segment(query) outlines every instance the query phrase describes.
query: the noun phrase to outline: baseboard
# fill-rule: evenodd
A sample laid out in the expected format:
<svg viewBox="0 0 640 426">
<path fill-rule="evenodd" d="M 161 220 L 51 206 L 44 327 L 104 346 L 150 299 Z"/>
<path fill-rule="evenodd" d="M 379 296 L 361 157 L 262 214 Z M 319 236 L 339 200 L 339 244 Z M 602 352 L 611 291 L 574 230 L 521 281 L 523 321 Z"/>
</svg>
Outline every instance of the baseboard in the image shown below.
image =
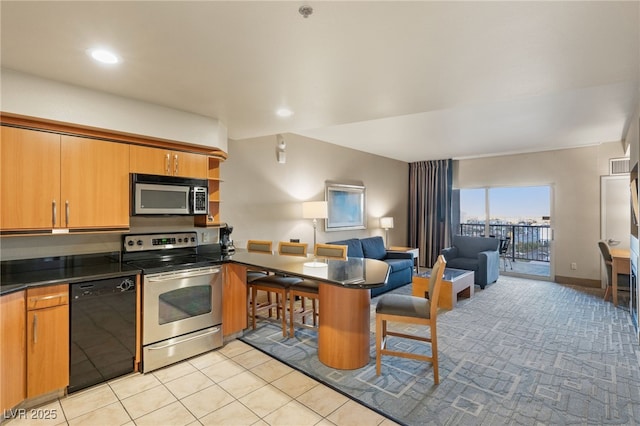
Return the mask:
<svg viewBox="0 0 640 426">
<path fill-rule="evenodd" d="M 556 275 L 554 278 L 554 281 L 561 284 L 565 284 L 574 285 L 591 288 L 601 288 L 602 285 L 600 280 L 589 279 L 572 277 L 560 276 Z"/>
</svg>

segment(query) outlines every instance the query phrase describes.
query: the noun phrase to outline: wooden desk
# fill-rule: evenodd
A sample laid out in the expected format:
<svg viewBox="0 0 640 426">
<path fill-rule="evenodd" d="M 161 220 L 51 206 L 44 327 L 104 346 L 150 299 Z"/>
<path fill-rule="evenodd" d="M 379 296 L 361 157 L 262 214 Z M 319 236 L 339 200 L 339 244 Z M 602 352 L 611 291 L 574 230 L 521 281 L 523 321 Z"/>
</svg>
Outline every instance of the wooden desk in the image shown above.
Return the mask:
<svg viewBox="0 0 640 426">
<path fill-rule="evenodd" d="M 343 260 L 317 258 L 316 260 L 327 264 L 326 268 L 304 266 L 311 258 L 240 252 L 236 252 L 228 260 L 253 268 L 319 281 L 319 316 L 318 339 L 318 359 L 327 366 L 338 369 L 358 369 L 369 363 L 370 335 L 370 289 L 384 285 L 390 272 L 387 263 L 378 260 L 358 258 L 350 258 Z"/>
<path fill-rule="evenodd" d="M 616 307 L 618 303 L 618 274 L 630 274 L 630 250 L 628 249 L 611 248 L 610 251 L 612 258 L 612 281 L 613 303 Z"/>
</svg>

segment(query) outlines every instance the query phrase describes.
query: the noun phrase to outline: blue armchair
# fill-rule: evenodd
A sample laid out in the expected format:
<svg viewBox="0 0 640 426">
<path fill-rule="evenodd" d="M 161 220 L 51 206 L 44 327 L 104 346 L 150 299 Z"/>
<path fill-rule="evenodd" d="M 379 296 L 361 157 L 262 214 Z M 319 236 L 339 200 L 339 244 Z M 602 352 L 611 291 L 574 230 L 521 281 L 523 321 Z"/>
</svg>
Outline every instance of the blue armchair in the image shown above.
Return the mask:
<svg viewBox="0 0 640 426">
<path fill-rule="evenodd" d="M 390 269 L 389 277 L 385 286 L 371 289 L 371 296 L 374 297 L 380 294 L 412 282 L 414 261 L 412 253 L 394 252 L 388 252 L 385 247 L 382 237 L 378 236 L 360 239 L 354 238 L 346 240 L 330 242 L 329 244 L 348 245 L 347 257 L 351 257 L 370 258 L 384 261 L 389 265 Z"/>
<path fill-rule="evenodd" d="M 461 269 L 474 271 L 474 280 L 483 290 L 487 284 L 495 282 L 498 278 L 499 274 L 499 250 L 500 240 L 496 238 L 473 237 L 457 235 L 453 237 L 452 247 L 443 249 L 441 253 L 445 258 L 447 262 L 447 268 Z"/>
</svg>

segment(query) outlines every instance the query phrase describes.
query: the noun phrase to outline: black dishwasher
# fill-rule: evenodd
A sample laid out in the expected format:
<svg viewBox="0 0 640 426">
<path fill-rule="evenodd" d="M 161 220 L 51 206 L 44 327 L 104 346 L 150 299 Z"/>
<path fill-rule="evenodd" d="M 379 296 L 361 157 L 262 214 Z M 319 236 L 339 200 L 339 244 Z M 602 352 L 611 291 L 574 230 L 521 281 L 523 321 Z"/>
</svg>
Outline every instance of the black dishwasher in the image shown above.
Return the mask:
<svg viewBox="0 0 640 426">
<path fill-rule="evenodd" d="M 69 393 L 97 384 L 134 371 L 136 336 L 136 276 L 123 277 L 71 284 L 70 321 L 70 376 Z"/>
</svg>

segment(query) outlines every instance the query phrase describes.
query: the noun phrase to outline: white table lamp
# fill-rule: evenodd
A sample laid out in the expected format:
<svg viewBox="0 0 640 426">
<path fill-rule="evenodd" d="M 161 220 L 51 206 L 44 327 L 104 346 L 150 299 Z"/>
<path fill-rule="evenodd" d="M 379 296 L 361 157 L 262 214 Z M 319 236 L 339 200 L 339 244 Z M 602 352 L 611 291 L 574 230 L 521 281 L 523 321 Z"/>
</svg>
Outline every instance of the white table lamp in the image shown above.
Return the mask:
<svg viewBox="0 0 640 426">
<path fill-rule="evenodd" d="M 313 219 L 313 227 L 314 231 L 313 248 L 315 253 L 316 238 L 317 234 L 317 219 L 322 219 L 328 217 L 328 207 L 326 201 L 311 201 L 309 202 L 303 202 L 303 218 L 308 219 Z M 309 267 L 325 267 L 328 265 L 322 262 L 317 262 L 314 258 L 314 261 L 305 263 L 304 266 Z"/>
<path fill-rule="evenodd" d="M 303 202 L 303 218 L 308 219 L 313 219 L 314 236 L 313 245 L 315 251 L 316 240 L 317 234 L 317 219 L 323 219 L 328 217 L 328 207 L 326 201 L 310 201 L 308 202 Z"/>
<path fill-rule="evenodd" d="M 388 231 L 389 229 L 393 229 L 394 225 L 394 221 L 393 217 L 381 217 L 380 220 L 380 227 L 384 229 L 385 229 L 385 242 L 388 248 L 389 245 L 388 240 Z"/>
</svg>

